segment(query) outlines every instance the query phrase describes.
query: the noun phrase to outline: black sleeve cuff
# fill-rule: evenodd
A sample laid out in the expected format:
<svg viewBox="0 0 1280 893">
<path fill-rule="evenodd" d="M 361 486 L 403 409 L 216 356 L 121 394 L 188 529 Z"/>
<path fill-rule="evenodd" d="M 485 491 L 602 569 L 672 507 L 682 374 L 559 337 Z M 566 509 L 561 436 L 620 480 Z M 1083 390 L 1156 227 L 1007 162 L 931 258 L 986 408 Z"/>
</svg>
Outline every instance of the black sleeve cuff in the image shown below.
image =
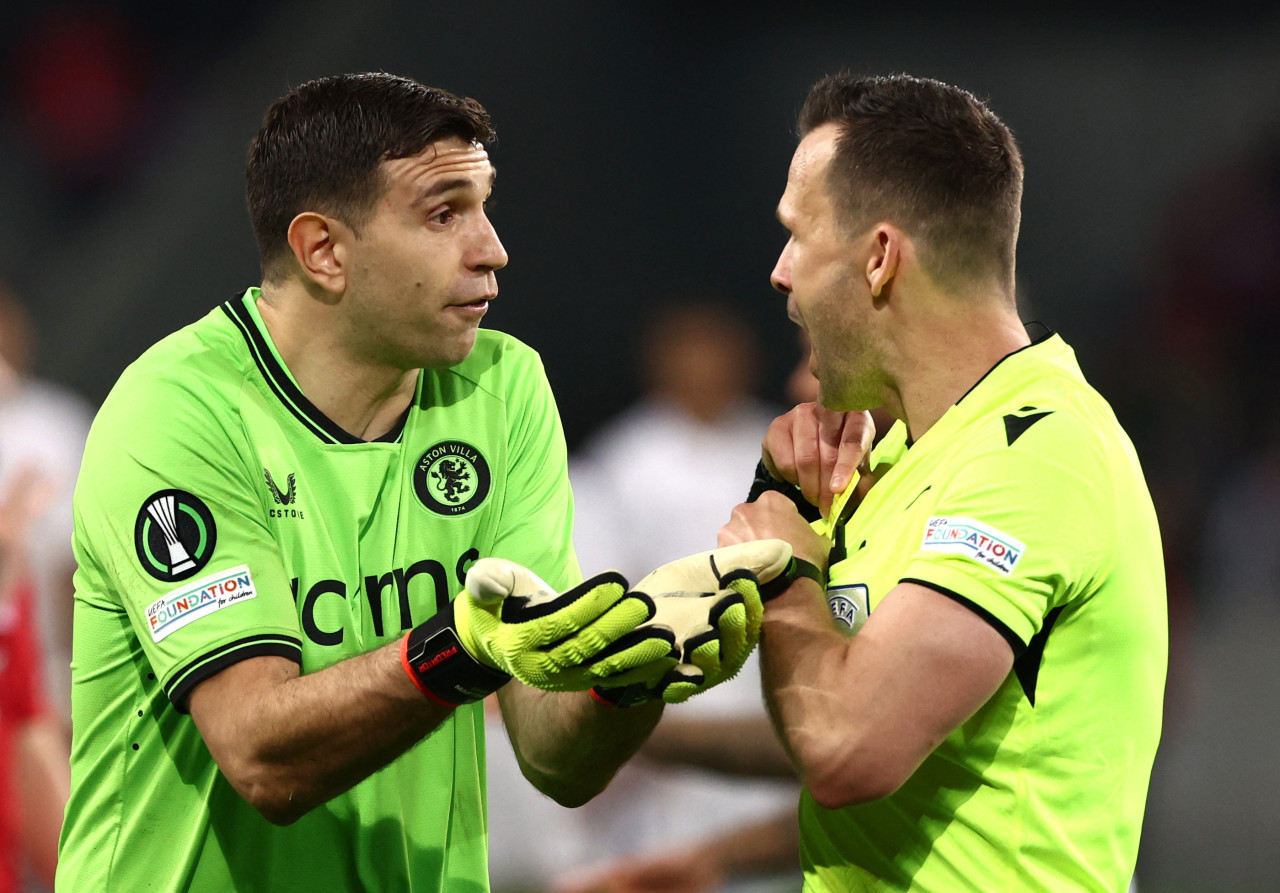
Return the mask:
<svg viewBox="0 0 1280 893">
<path fill-rule="evenodd" d="M 225 644 L 190 661 L 173 675 L 165 687 L 165 692 L 177 710 L 184 714 L 188 712 L 186 701 L 192 689 L 199 683 L 237 662 L 253 657 L 266 656 L 280 656 L 301 664 L 301 641 L 295 638 L 283 635 L 268 634 L 248 637 Z"/>
<path fill-rule="evenodd" d="M 999 632 L 1012 648 L 1016 660 L 1027 650 L 1027 645 L 1001 620 L 981 606 L 962 595 L 940 585 L 924 580 L 913 578 L 904 578 L 898 582 L 917 584 L 933 590 L 967 607 Z"/>
</svg>

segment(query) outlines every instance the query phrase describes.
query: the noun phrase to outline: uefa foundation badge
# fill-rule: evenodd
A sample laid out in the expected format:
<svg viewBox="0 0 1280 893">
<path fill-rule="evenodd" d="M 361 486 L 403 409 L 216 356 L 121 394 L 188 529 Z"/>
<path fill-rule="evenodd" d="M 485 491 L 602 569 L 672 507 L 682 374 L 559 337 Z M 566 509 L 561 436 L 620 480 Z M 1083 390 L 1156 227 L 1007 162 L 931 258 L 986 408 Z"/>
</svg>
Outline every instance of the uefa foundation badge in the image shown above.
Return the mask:
<svg viewBox="0 0 1280 893">
<path fill-rule="evenodd" d="M 931 517 L 928 521 L 921 547 L 922 551 L 948 552 L 962 555 L 1003 575 L 1007 576 L 1011 574 L 1025 550 L 1025 545 L 1019 540 L 991 526 L 967 517 Z"/>
<path fill-rule="evenodd" d="M 191 577 L 207 564 L 213 553 L 216 542 L 216 526 L 211 512 L 203 501 L 186 491 L 170 489 L 157 492 L 147 498 L 138 514 L 135 526 L 135 546 L 141 566 L 153 577 L 164 582 L 179 581 Z"/>
<path fill-rule="evenodd" d="M 441 515 L 460 515 L 471 511 L 482 503 L 490 491 L 491 475 L 488 463 L 478 450 L 462 441 L 445 441 L 430 447 L 417 461 L 413 476 L 413 484 L 416 495 L 425 507 Z"/>
</svg>

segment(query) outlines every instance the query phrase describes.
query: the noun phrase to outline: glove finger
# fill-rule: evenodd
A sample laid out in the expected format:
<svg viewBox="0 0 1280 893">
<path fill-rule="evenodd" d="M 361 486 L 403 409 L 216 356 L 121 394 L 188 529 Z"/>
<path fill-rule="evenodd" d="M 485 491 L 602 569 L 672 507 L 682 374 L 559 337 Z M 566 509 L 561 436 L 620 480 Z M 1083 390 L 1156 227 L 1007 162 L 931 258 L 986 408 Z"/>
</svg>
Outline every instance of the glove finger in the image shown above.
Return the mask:
<svg viewBox="0 0 1280 893">
<path fill-rule="evenodd" d="M 594 660 L 620 639 L 634 633 L 654 617 L 654 602 L 646 597 L 628 594 L 606 611 L 581 626 L 568 630 L 566 634 L 541 646 L 542 653 L 554 664 L 565 667 L 585 664 Z M 637 663 L 655 659 L 672 651 L 673 636 L 659 627 L 654 626 L 632 637 L 632 647 L 638 649 L 629 659 Z M 625 642 L 618 650 L 625 652 L 628 646 Z M 613 655 L 610 659 L 619 660 L 618 655 Z"/>
<path fill-rule="evenodd" d="M 692 665 L 681 663 L 669 672 L 659 685 L 657 691 L 665 703 L 682 703 L 705 688 L 705 677 L 700 669 Z"/>
<path fill-rule="evenodd" d="M 671 631 L 661 627 L 641 627 L 636 634 L 629 634 L 611 644 L 608 648 L 581 663 L 583 670 L 594 677 L 597 683 L 605 686 L 628 685 L 637 682 L 652 684 L 659 680 L 680 661 L 680 651 L 675 647 Z"/>
<path fill-rule="evenodd" d="M 493 605 L 512 595 L 538 600 L 554 598 L 556 591 L 530 570 L 512 561 L 495 557 L 484 557 L 475 562 L 467 572 L 465 586 L 471 597 L 481 605 Z"/>
<path fill-rule="evenodd" d="M 541 647 L 560 641 L 608 616 L 626 598 L 626 579 L 615 572 L 607 572 L 596 576 L 548 600 L 536 601 L 520 596 L 510 595 L 502 602 L 500 612 L 502 622 L 516 629 L 526 647 Z M 625 617 L 635 617 L 627 628 L 631 628 L 647 619 L 645 606 L 632 603 Z"/>
<path fill-rule="evenodd" d="M 704 631 L 685 638 L 682 661 L 697 665 L 710 680 L 718 681 L 721 662 L 727 655 L 730 659 L 744 650 L 747 618 L 743 595 L 730 589 L 715 594 L 715 603 L 708 609 L 708 620 L 711 626 Z"/>
<path fill-rule="evenodd" d="M 744 594 L 734 589 L 726 589 L 720 593 L 720 597 L 709 610 L 708 621 L 716 632 L 722 645 L 722 649 L 731 654 L 743 649 L 751 635 L 750 622 L 750 609 Z"/>
<path fill-rule="evenodd" d="M 585 690 L 593 685 L 597 676 L 581 669 L 581 663 L 622 634 L 647 621 L 652 616 L 653 602 L 626 597 L 624 578 L 615 573 L 606 573 L 592 578 L 551 601 L 533 605 L 520 596 L 510 596 L 501 603 L 502 624 L 493 616 L 496 607 L 479 607 L 473 612 L 484 626 L 499 634 L 490 648 L 501 653 L 499 665 L 526 685 L 549 690 Z M 668 649 L 664 642 L 653 650 L 664 652 Z M 487 623 L 482 619 L 487 616 L 492 619 Z"/>
<path fill-rule="evenodd" d="M 740 658 L 745 661 L 746 657 L 759 641 L 764 609 L 759 586 L 753 577 L 739 576 L 726 582 L 727 588 L 741 596 L 744 615 L 742 630 L 741 646 L 744 650 Z M 713 610 L 711 620 L 712 624 L 720 625 L 722 617 Z M 726 660 L 735 660 L 737 656 L 728 656 Z M 734 617 L 733 622 L 738 623 Z"/>
<path fill-rule="evenodd" d="M 608 666 L 592 663 L 564 666 L 558 665 L 545 654 L 523 655 L 512 663 L 512 674 L 523 683 L 540 689 L 552 691 L 583 691 L 599 686 L 615 688 L 638 684 L 648 687 L 659 681 L 677 664 L 677 659 L 666 649 L 656 658 L 645 660 L 646 652 L 636 649 L 625 657 L 626 669 L 610 673 Z M 669 647 L 659 642 L 664 649 Z"/>
<path fill-rule="evenodd" d="M 652 643 L 659 641 L 664 643 L 665 651 L 675 662 L 679 662 L 681 652 L 673 632 L 668 626 L 646 622 L 634 629 L 621 635 L 589 658 L 589 662 L 602 664 L 615 663 L 620 667 L 635 665 L 627 656 L 636 653 L 638 648 L 643 653 L 659 653 Z"/>
<path fill-rule="evenodd" d="M 695 666 L 701 670 L 708 684 L 716 684 L 725 678 L 722 674 L 724 665 L 723 658 L 724 650 L 720 636 L 714 632 L 693 638 L 687 643 L 680 663 Z"/>
<path fill-rule="evenodd" d="M 638 684 L 650 689 L 660 682 L 679 662 L 677 657 L 669 652 L 659 658 L 607 675 L 593 675 L 594 685 L 604 688 L 618 688 Z M 584 667 L 585 671 L 592 673 L 603 668 L 597 664 Z"/>
</svg>

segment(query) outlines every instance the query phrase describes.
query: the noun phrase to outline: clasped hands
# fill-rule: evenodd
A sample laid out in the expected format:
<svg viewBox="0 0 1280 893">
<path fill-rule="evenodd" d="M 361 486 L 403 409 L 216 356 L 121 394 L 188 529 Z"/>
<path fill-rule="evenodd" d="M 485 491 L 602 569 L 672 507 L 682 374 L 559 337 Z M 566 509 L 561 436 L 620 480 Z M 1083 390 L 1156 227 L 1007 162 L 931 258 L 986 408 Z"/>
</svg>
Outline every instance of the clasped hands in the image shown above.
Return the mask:
<svg viewBox="0 0 1280 893">
<path fill-rule="evenodd" d="M 536 688 L 555 691 L 593 691 L 599 700 L 625 707 L 655 699 L 675 704 L 735 675 L 757 643 L 763 610 L 759 588 L 785 571 L 791 558 L 791 548 L 781 540 L 756 540 L 689 556 L 662 566 L 632 586 L 616 571 L 603 572 L 560 594 L 525 567 L 500 558 L 481 558 L 468 571 L 465 591 L 454 601 L 455 623 L 461 644 L 476 660 Z"/>
<path fill-rule="evenodd" d="M 524 566 L 498 558 L 482 558 L 469 571 L 464 592 L 440 616 L 415 630 L 405 642 L 404 664 L 421 688 L 445 703 L 457 704 L 476 699 L 512 677 L 536 688 L 555 691 L 592 691 L 599 701 L 627 707 L 654 699 L 676 704 L 735 675 L 757 643 L 763 614 L 761 586 L 778 578 L 791 579 L 803 564 L 821 574 L 825 566 L 825 540 L 809 528 L 781 495 L 766 493 L 758 503 L 738 506 L 730 523 L 720 530 L 721 548 L 676 560 L 651 573 L 633 587 L 618 572 L 605 571 L 560 594 Z M 815 404 L 804 404 L 771 424 L 764 446 L 764 465 L 770 477 L 791 482 L 826 514 L 833 495 L 849 483 L 869 446 L 873 429 L 865 413 L 832 413 Z M 455 641 L 470 658 L 470 669 L 449 661 L 448 641 Z M 438 686 L 423 677 L 443 662 L 442 682 Z M 444 631 L 443 650 L 435 647 L 434 633 Z"/>
</svg>

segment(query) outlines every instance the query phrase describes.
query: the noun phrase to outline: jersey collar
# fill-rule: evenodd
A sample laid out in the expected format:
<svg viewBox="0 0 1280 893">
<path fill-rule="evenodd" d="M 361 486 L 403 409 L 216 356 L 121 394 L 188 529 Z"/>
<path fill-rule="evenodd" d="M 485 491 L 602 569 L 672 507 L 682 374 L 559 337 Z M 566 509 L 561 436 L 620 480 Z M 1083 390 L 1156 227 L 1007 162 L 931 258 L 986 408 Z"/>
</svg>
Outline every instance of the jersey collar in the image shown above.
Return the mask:
<svg viewBox="0 0 1280 893">
<path fill-rule="evenodd" d="M 225 302 L 220 307 L 240 332 L 254 361 L 267 384 L 284 408 L 325 444 L 361 444 L 366 442 L 343 429 L 321 412 L 303 393 L 279 356 L 257 309 L 256 301 L 261 292 L 258 288 L 250 288 L 242 295 Z M 419 397 L 416 393 L 414 399 L 393 428 L 373 442 L 398 442 L 403 433 L 410 410 Z M 417 388 L 421 388 L 420 376 Z"/>
</svg>

